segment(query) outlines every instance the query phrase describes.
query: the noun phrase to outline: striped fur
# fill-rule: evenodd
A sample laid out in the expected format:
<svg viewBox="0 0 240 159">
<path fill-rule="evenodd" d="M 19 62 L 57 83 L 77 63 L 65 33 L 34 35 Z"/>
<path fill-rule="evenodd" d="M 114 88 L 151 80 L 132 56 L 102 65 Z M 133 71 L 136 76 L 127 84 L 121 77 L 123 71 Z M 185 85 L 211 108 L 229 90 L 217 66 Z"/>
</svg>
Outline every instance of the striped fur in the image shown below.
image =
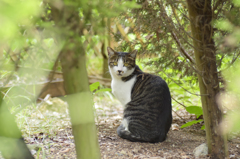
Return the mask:
<svg viewBox="0 0 240 159">
<path fill-rule="evenodd" d="M 161 142 L 165 140 L 168 132 L 170 128 L 172 121 L 172 113 L 171 98 L 170 94 L 169 89 L 166 83 L 161 77 L 142 72 L 139 67 L 135 64 L 135 57 L 133 56 L 131 63 L 134 63 L 131 66 L 134 71 L 130 75 L 121 77 L 122 82 L 127 82 L 136 77 L 131 90 L 131 100 L 124 105 L 124 110 L 122 124 L 118 127 L 117 132 L 120 137 L 127 139 L 131 141 L 144 142 Z M 109 57 L 109 65 L 110 73 L 112 68 L 110 62 L 113 60 L 118 60 L 119 57 L 126 58 L 132 54 L 130 53 L 122 53 L 116 52 L 109 48 L 108 47 Z M 118 86 L 119 90 L 115 90 L 115 95 L 117 91 L 122 91 L 119 89 L 125 89 Z M 115 52 L 114 53 L 115 58 L 112 57 L 111 51 Z M 116 77 L 111 73 L 113 79 L 114 81 Z"/>
</svg>

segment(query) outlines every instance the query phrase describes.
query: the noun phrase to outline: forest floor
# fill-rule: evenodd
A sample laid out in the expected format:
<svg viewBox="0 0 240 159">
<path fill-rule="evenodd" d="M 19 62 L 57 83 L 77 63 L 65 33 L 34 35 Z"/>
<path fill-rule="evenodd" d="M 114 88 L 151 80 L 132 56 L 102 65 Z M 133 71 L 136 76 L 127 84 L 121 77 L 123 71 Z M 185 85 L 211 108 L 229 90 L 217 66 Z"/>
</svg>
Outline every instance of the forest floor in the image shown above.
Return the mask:
<svg viewBox="0 0 240 159">
<path fill-rule="evenodd" d="M 183 129 L 179 128 L 186 122 L 196 118 L 183 110 L 178 110 L 177 115 L 173 111 L 173 124 L 171 130 L 169 131 L 167 139 L 161 143 L 147 143 L 131 142 L 123 139 L 117 136 L 116 130 L 121 122 L 122 113 L 123 109 L 119 102 L 117 101 L 110 95 L 99 97 L 95 97 L 94 100 L 96 119 L 96 124 L 98 132 L 98 138 L 101 154 L 101 158 L 106 159 L 164 159 L 162 158 L 171 159 L 183 158 L 188 159 L 194 158 L 193 151 L 196 147 L 206 142 L 204 130 L 201 130 L 202 123 L 197 124 Z M 24 138 L 35 158 L 47 158 L 72 159 L 76 158 L 75 147 L 71 127 L 70 119 L 68 115 L 67 104 L 58 98 L 50 98 L 40 103 L 35 107 L 29 106 L 29 107 L 17 114 L 17 121 L 19 126 L 23 133 Z M 228 142 L 229 150 L 229 158 L 240 158 L 240 138 L 235 138 Z M 200 157 L 203 158 L 210 158 L 210 156 Z"/>
</svg>

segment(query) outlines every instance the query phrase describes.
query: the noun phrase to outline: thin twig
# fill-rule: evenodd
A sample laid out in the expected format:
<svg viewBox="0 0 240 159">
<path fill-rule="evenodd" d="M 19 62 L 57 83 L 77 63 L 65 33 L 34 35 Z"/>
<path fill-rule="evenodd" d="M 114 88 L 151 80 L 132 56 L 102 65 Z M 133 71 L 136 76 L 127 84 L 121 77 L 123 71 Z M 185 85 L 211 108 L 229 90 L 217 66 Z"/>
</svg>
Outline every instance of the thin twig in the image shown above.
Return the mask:
<svg viewBox="0 0 240 159">
<path fill-rule="evenodd" d="M 238 58 L 240 54 L 240 51 L 237 55 L 226 68 L 220 71 L 218 71 L 218 73 L 226 70 L 230 68 L 235 62 Z"/>
<path fill-rule="evenodd" d="M 196 63 L 194 61 L 189 54 L 184 50 L 181 44 L 176 35 L 172 30 L 171 32 L 172 36 L 176 42 L 178 46 L 179 46 L 181 51 L 184 55 L 185 56 L 183 56 L 190 66 L 193 70 L 201 76 L 202 76 L 202 73 L 198 70 L 195 68 L 193 67 L 195 66 L 191 65 Z M 159 8 L 161 9 L 166 17 L 167 21 L 169 21 L 169 23 L 173 24 L 173 23 L 168 16 L 165 10 L 160 3 L 159 0 L 157 0 Z M 189 60 L 192 64 L 189 63 L 188 60 L 186 60 L 186 58 L 189 59 Z M 175 29 L 174 25 L 172 25 L 172 29 L 173 28 Z"/>
<path fill-rule="evenodd" d="M 185 122 L 185 118 L 184 120 L 176 111 L 172 110 L 177 116 Z"/>
<path fill-rule="evenodd" d="M 48 83 L 44 86 L 39 94 L 36 99 L 38 99 L 39 95 L 40 97 L 42 93 L 46 91 L 50 84 L 53 80 L 54 76 L 55 75 L 58 64 L 58 62 L 62 54 L 62 51 L 61 51 L 58 56 L 56 60 L 55 61 L 52 71 L 52 72 L 49 73 L 48 79 L 49 79 Z"/>
<path fill-rule="evenodd" d="M 176 35 L 172 30 L 171 33 L 171 34 L 173 38 L 176 42 L 180 49 L 180 50 L 184 55 L 187 59 L 189 59 L 192 64 L 195 64 L 195 62 L 192 58 L 183 47 L 179 40 L 178 39 Z M 165 10 L 166 9 L 163 9 L 161 4 L 160 4 L 159 0 L 157 0 L 159 6 L 163 12 L 166 17 L 167 21 L 168 21 L 172 24 L 174 22 L 170 21 L 170 19 L 167 14 Z M 173 24 L 172 27 L 174 28 Z"/>
<path fill-rule="evenodd" d="M 172 99 L 179 104 L 185 108 L 188 107 L 178 101 L 174 98 L 171 96 Z"/>
<path fill-rule="evenodd" d="M 49 79 L 48 83 L 44 86 L 39 94 L 34 98 L 30 101 L 24 104 L 19 110 L 14 113 L 14 115 L 15 115 L 25 108 L 27 105 L 37 100 L 40 95 L 41 97 L 41 95 L 45 90 L 46 92 L 46 90 L 49 86 L 53 79 L 56 72 L 57 65 L 60 58 L 62 52 L 60 52 L 54 64 L 53 69 L 49 74 L 48 80 Z"/>
<path fill-rule="evenodd" d="M 198 40 L 193 37 L 186 31 L 185 30 L 184 28 L 180 23 L 176 15 L 174 13 L 174 16 L 178 24 L 180 29 L 181 29 L 181 32 L 182 30 L 184 34 L 185 34 L 192 39 L 199 42 L 202 42 Z M 184 41 L 186 43 L 190 46 L 195 49 L 200 49 L 193 46 L 193 45 L 188 42 L 189 41 L 184 38 L 182 38 Z M 172 9 L 176 9 L 176 7 L 172 5 L 171 4 L 172 8 Z M 177 33 L 178 31 L 174 26 L 173 28 Z M 188 17 L 187 19 L 190 21 L 191 21 Z M 177 9 L 181 12 L 178 8 Z M 184 15 L 186 14 L 181 13 Z"/>
<path fill-rule="evenodd" d="M 178 39 L 176 35 L 172 30 L 171 33 L 171 34 L 174 39 L 179 47 L 182 53 L 189 59 L 192 64 L 195 64 L 195 62 L 192 58 L 186 51 L 183 47 L 179 40 Z"/>
<path fill-rule="evenodd" d="M 213 7 L 213 11 L 215 11 L 218 7 L 218 6 L 223 4 L 223 1 L 222 0 L 218 0 L 214 6 Z"/>
<path fill-rule="evenodd" d="M 6 81 L 3 83 L 3 87 L 5 87 L 9 82 L 15 72 L 18 68 L 18 64 L 19 64 L 21 57 L 20 59 L 21 55 L 20 57 L 21 51 L 20 51 L 16 54 L 18 55 L 18 59 L 14 62 L 14 69 L 8 77 Z"/>
<path fill-rule="evenodd" d="M 189 91 L 181 86 L 173 79 L 160 68 L 161 71 L 162 72 L 170 79 L 180 87 L 187 92 L 193 95 L 200 96 L 207 96 L 210 94 L 196 94 Z M 160 71 L 158 71 L 155 73 L 159 73 Z"/>
</svg>

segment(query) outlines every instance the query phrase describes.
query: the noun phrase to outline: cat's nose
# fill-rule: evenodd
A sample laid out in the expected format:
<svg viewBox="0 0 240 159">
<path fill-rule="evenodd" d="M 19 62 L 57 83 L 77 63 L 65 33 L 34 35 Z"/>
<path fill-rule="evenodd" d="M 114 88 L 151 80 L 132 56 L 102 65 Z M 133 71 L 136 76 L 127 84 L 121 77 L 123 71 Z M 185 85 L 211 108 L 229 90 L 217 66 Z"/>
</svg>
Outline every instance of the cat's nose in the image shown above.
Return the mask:
<svg viewBox="0 0 240 159">
<path fill-rule="evenodd" d="M 119 75 L 120 73 L 124 73 L 123 72 L 122 70 L 118 70 Z"/>
</svg>

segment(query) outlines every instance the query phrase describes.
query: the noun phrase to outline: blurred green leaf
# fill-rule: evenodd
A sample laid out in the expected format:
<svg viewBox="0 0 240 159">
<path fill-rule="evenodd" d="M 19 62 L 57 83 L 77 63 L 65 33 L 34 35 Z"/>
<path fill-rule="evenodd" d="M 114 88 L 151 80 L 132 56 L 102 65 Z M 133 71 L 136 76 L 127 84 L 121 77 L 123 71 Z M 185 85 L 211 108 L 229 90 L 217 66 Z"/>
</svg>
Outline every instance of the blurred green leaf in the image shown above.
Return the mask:
<svg viewBox="0 0 240 159">
<path fill-rule="evenodd" d="M 188 122 L 185 124 L 180 127 L 183 128 L 190 126 L 194 124 L 199 123 L 203 121 L 203 119 L 198 119 L 200 120 L 195 120 Z"/>
<path fill-rule="evenodd" d="M 198 116 L 196 117 L 198 117 L 203 114 L 203 112 L 202 107 L 196 106 L 189 106 L 185 108 L 187 109 L 186 110 L 191 114 L 194 114 Z"/>
<path fill-rule="evenodd" d="M 99 85 L 100 87 L 100 82 L 96 82 L 90 85 L 90 91 L 92 92 L 97 89 L 98 89 Z"/>
<path fill-rule="evenodd" d="M 237 94 L 240 94 L 240 75 L 239 77 L 240 73 L 240 61 L 239 63 L 235 65 L 229 69 L 223 72 L 225 78 L 229 81 L 228 84 L 228 89 L 232 91 Z"/>
<path fill-rule="evenodd" d="M 216 22 L 216 27 L 222 30 L 227 31 L 232 31 L 234 27 L 233 24 L 230 24 L 232 23 L 227 20 L 219 20 L 217 21 Z"/>
<path fill-rule="evenodd" d="M 100 89 L 95 92 L 96 93 L 101 92 L 112 91 L 112 89 L 108 88 L 103 88 L 105 89 Z"/>
<path fill-rule="evenodd" d="M 6 42 L 6 40 L 13 40 L 17 39 L 17 36 L 19 36 L 20 26 L 26 26 L 31 25 L 31 17 L 36 15 L 39 13 L 40 9 L 39 5 L 39 1 L 29 0 L 22 1 L 16 0 L 0 0 L 0 20 L 1 24 L 0 31 L 0 42 Z"/>
<path fill-rule="evenodd" d="M 231 2 L 233 2 L 235 6 L 240 7 L 240 0 L 234 0 Z"/>
</svg>

